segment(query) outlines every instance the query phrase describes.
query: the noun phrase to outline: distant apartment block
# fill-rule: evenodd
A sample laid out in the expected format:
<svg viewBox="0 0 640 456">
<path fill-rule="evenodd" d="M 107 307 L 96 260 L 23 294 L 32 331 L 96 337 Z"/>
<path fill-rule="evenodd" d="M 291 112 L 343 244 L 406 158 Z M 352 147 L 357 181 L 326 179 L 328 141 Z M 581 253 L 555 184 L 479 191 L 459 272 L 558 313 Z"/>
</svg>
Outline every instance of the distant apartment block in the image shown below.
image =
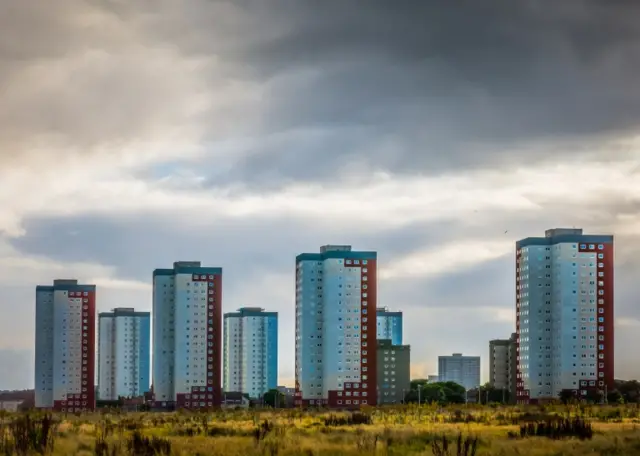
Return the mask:
<svg viewBox="0 0 640 456">
<path fill-rule="evenodd" d="M 610 235 L 585 235 L 581 229 L 556 228 L 545 231 L 545 237 L 530 237 L 516 242 L 516 318 L 518 351 L 516 397 L 518 403 L 530 403 L 557 398 L 564 389 L 580 396 L 586 396 L 590 392 L 598 394 L 614 388 L 614 237 Z"/>
<path fill-rule="evenodd" d="M 376 404 L 377 394 L 376 339 L 377 279 L 377 252 L 352 251 L 351 246 L 328 245 L 320 248 L 320 253 L 304 253 L 296 256 L 296 326 L 295 359 L 296 405 L 301 406 L 327 405 L 331 407 L 348 408 Z"/>
<path fill-rule="evenodd" d="M 428 375 L 427 380 L 430 383 L 435 383 L 439 382 L 439 378 L 438 375 Z"/>
<path fill-rule="evenodd" d="M 236 312 L 224 314 L 223 388 L 225 392 L 240 392 L 252 398 L 261 398 L 267 391 L 277 388 L 278 362 L 278 312 L 266 312 L 260 308 L 245 307 L 240 309 Z"/>
<path fill-rule="evenodd" d="M 143 396 L 150 388 L 150 312 L 137 312 L 132 308 L 117 308 L 110 312 L 100 313 L 98 319 L 98 399 L 103 400 L 116 400 L 120 398 L 133 398 Z"/>
<path fill-rule="evenodd" d="M 479 387 L 480 385 L 480 356 L 464 356 L 458 353 L 449 356 L 440 356 L 438 360 L 438 377 L 440 382 L 444 382 L 451 381 L 463 386 L 468 390 Z"/>
<path fill-rule="evenodd" d="M 291 387 L 283 386 L 278 386 L 277 389 L 278 391 L 286 396 L 292 396 L 292 398 L 295 394 L 295 388 Z"/>
<path fill-rule="evenodd" d="M 95 373 L 95 325 L 96 285 L 81 285 L 75 280 L 55 280 L 52 286 L 36 286 L 35 363 L 35 407 L 67 412 L 88 411 L 95 409 Z"/>
<path fill-rule="evenodd" d="M 377 340 L 390 340 L 395 345 L 402 345 L 403 337 L 403 314 L 399 311 L 391 312 L 387 307 L 381 307 L 377 309 Z"/>
<path fill-rule="evenodd" d="M 507 391 L 511 400 L 515 401 L 516 374 L 517 352 L 516 344 L 517 336 L 514 332 L 510 339 L 499 339 L 490 341 L 489 347 L 490 373 L 489 383 L 494 388 Z"/>
<path fill-rule="evenodd" d="M 377 368 L 378 390 L 378 405 L 397 404 L 403 403 L 405 395 L 410 389 L 410 346 L 393 344 L 391 340 L 377 340 Z"/>
<path fill-rule="evenodd" d="M 203 267 L 200 262 L 175 262 L 172 269 L 156 269 L 153 274 L 153 371 L 152 378 L 155 408 L 172 407 L 191 409 L 204 409 L 219 406 L 221 402 L 222 308 L 222 267 Z"/>
</svg>

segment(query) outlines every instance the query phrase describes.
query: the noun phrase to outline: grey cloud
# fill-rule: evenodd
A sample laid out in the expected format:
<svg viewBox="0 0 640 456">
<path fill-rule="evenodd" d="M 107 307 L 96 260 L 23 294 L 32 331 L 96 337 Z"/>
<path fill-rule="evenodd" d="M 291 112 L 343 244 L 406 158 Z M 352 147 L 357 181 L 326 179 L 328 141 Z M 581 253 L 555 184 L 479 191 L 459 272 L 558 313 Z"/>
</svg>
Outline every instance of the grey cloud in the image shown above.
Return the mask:
<svg viewBox="0 0 640 456">
<path fill-rule="evenodd" d="M 77 153 L 143 147 L 153 140 L 172 139 L 211 146 L 236 137 L 251 137 L 244 148 L 213 163 L 231 170 L 215 182 L 249 181 L 256 185 L 272 185 L 294 179 L 331 178 L 350 171 L 433 172 L 449 168 L 507 166 L 559 156 L 559 139 L 579 140 L 563 153 L 586 154 L 584 144 L 602 148 L 601 141 L 636 126 L 640 117 L 640 95 L 635 79 L 640 48 L 639 5 L 629 1 L 568 0 L 564 2 L 491 0 L 458 4 L 412 0 L 399 4 L 378 0 L 362 3 L 308 0 L 139 2 L 61 0 L 54 8 L 29 0 L 16 3 L 3 0 L 0 26 L 7 37 L 0 46 L 0 89 L 6 94 L 0 116 L 5 127 L 3 156 L 29 155 L 44 144 Z M 520 147 L 531 143 L 544 145 L 527 152 Z"/>
<path fill-rule="evenodd" d="M 640 117 L 640 97 L 634 77 L 640 52 L 640 33 L 634 23 L 640 14 L 638 6 L 628 2 L 599 3 L 594 1 L 544 2 L 495 1 L 467 3 L 463 6 L 449 2 L 405 2 L 400 5 L 377 0 L 358 8 L 353 3 L 333 1 L 317 3 L 311 9 L 308 2 L 289 4 L 282 21 L 287 23 L 286 33 L 273 40 L 265 40 L 246 53 L 258 74 L 271 77 L 266 99 L 271 110 L 265 129 L 289 132 L 288 148 L 257 147 L 238 168 L 249 174 L 281 171 L 284 178 L 295 172 L 302 179 L 314 172 L 326 177 L 346 162 L 364 162 L 365 168 L 415 172 L 428 172 L 453 167 L 508 165 L 558 156 L 558 146 L 537 147 L 529 156 L 516 150 L 525 143 L 577 138 L 598 148 L 599 140 L 636 126 Z M 309 150 L 295 129 L 326 129 L 337 134 Z"/>
<path fill-rule="evenodd" d="M 0 162 L 7 171 L 9 162 L 41 168 L 83 157 L 123 156 L 123 163 L 134 163 L 139 158 L 162 159 L 162 154 L 179 155 L 180 150 L 164 151 L 169 146 L 188 149 L 198 145 L 206 126 L 208 134 L 220 134 L 234 129 L 234 117 L 243 107 L 242 97 L 233 97 L 233 103 L 229 102 L 227 82 L 206 69 L 216 58 L 212 54 L 205 60 L 194 59 L 182 53 L 179 47 L 155 38 L 146 31 L 145 2 L 137 2 L 138 7 L 125 9 L 116 1 L 61 0 L 53 4 L 43 4 L 34 0 L 16 2 L 1 0 L 0 5 L 0 27 L 3 37 L 0 44 L 0 91 L 3 100 L 0 106 L 0 124 L 4 127 L 0 142 Z M 210 89 L 213 84 L 218 90 L 214 94 Z"/>
<path fill-rule="evenodd" d="M 4 390 L 25 389 L 33 386 L 33 365 L 34 353 L 30 350 L 22 350 L 0 349 L 0 365 L 3 366 L 0 376 L 0 390 Z"/>
<path fill-rule="evenodd" d="M 240 218 L 221 218 L 207 224 L 186 223 L 192 216 L 178 217 L 175 221 L 167 220 L 165 215 L 151 214 L 144 217 L 109 217 L 30 218 L 25 221 L 25 235 L 11 240 L 13 246 L 26 254 L 39 254 L 63 262 L 96 262 L 117 266 L 119 277 L 147 281 L 154 268 L 171 266 L 172 262 L 181 259 L 195 259 L 211 265 L 223 265 L 231 277 L 243 284 L 246 275 L 285 271 L 293 274 L 296 255 L 302 252 L 317 251 L 321 245 L 333 243 L 349 243 L 359 250 L 378 250 L 384 261 L 410 253 L 414 249 L 442 238 L 441 230 L 453 226 L 453 222 L 432 225 L 414 224 L 396 229 L 373 232 L 353 226 L 347 231 L 341 227 L 328 230 L 309 220 L 283 217 L 262 219 Z"/>
<path fill-rule="evenodd" d="M 410 278 L 390 280 L 388 284 L 383 283 L 380 287 L 380 293 L 381 297 L 389 307 L 401 307 L 405 303 L 405 310 L 409 313 L 420 308 L 449 309 L 469 309 L 490 307 L 512 309 L 514 300 L 514 290 L 513 283 L 505 278 L 515 277 L 513 255 L 505 255 L 504 257 L 475 266 L 467 267 L 443 275 L 424 278 Z"/>
</svg>

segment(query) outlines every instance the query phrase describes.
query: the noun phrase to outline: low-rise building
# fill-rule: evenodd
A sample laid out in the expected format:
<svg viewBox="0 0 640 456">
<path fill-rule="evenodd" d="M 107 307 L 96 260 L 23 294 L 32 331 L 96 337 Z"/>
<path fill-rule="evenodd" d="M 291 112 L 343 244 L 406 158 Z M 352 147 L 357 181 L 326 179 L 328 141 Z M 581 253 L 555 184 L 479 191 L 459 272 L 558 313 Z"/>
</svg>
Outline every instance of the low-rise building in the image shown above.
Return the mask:
<svg viewBox="0 0 640 456">
<path fill-rule="evenodd" d="M 249 408 L 251 402 L 247 395 L 240 392 L 223 392 L 222 397 L 222 408 Z"/>
<path fill-rule="evenodd" d="M 9 400 L 5 401 L 0 401 L 0 410 L 10 412 L 16 412 L 20 409 L 19 408 L 23 401 L 13 400 Z"/>
<path fill-rule="evenodd" d="M 405 394 L 410 390 L 410 345 L 394 345 L 390 339 L 377 340 L 377 349 L 376 353 L 377 359 L 378 397 L 377 405 L 394 404 L 398 404 L 403 403 Z"/>
</svg>

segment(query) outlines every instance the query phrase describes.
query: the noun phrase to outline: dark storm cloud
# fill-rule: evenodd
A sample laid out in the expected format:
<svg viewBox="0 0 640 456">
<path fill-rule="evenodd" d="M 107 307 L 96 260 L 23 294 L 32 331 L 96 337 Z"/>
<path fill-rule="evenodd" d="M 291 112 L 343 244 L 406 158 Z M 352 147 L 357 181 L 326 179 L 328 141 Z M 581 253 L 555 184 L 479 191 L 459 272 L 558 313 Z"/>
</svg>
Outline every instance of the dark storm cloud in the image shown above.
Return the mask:
<svg viewBox="0 0 640 456">
<path fill-rule="evenodd" d="M 558 156 L 558 144 L 535 149 L 529 156 L 515 151 L 518 146 L 560 139 L 579 139 L 593 147 L 601 139 L 637 126 L 640 120 L 640 89 L 635 76 L 640 68 L 640 7 L 632 2 L 567 1 L 563 2 L 490 0 L 478 2 L 410 1 L 400 3 L 377 0 L 360 3 L 328 0 L 321 2 L 271 2 L 280 6 L 265 13 L 264 20 L 283 27 L 280 35 L 253 45 L 240 55 L 259 78 L 268 80 L 266 131 L 280 132 L 277 143 L 258 144 L 239 169 L 248 175 L 296 175 L 303 179 L 314 173 L 329 178 L 348 162 L 360 163 L 363 169 L 385 169 L 423 172 L 455 167 L 505 165 Z M 308 128 L 324 133 L 310 148 L 306 141 Z M 586 152 L 572 143 L 570 153 Z"/>
<path fill-rule="evenodd" d="M 306 179 L 333 178 L 352 171 L 434 172 L 442 169 L 495 166 L 557 157 L 559 153 L 585 154 L 584 144 L 597 148 L 598 141 L 637 126 L 640 116 L 640 90 L 635 79 L 639 69 L 640 5 L 630 1 L 567 0 L 563 2 L 488 0 L 478 2 L 422 1 L 263 0 L 251 1 L 206 0 L 138 2 L 60 0 L 53 8 L 31 0 L 16 2 L 1 0 L 0 27 L 5 38 L 0 45 L 0 90 L 4 94 L 0 114 L 4 130 L 0 153 L 6 159 L 51 148 L 76 153 L 101 153 L 176 137 L 184 143 L 205 141 L 214 149 L 218 143 L 247 133 L 243 148 L 221 158 L 232 170 L 214 179 L 212 184 L 243 180 L 255 185 Z M 580 140 L 564 152 L 558 139 Z M 532 144 L 545 145 L 524 153 L 519 146 Z"/>
</svg>

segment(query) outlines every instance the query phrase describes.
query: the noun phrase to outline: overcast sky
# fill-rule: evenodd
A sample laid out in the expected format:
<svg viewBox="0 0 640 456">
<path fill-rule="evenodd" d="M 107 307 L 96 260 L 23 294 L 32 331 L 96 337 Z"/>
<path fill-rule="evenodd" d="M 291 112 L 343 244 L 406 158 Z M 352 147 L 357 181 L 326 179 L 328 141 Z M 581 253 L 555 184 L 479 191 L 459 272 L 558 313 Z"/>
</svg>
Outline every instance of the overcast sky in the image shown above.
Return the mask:
<svg viewBox="0 0 640 456">
<path fill-rule="evenodd" d="M 0 388 L 33 387 L 34 287 L 67 276 L 97 284 L 99 311 L 121 306 L 150 310 L 152 270 L 182 259 L 224 268 L 224 312 L 255 305 L 280 312 L 280 385 L 294 383 L 294 256 L 328 243 L 352 244 L 355 249 L 379 251 L 379 305 L 405 312 L 405 341 L 412 346 L 413 376 L 437 373 L 437 355 L 455 352 L 483 356 L 483 380 L 488 380 L 488 340 L 509 337 L 515 326 L 514 241 L 554 227 L 583 227 L 587 233 L 611 233 L 616 235 L 616 378 L 640 378 L 635 349 L 640 343 L 640 308 L 638 304 L 640 209 L 640 2 L 633 0 L 483 0 L 463 3 L 446 0 L 137 0 L 58 0 L 54 2 L 0 0 L 0 367 Z"/>
</svg>

